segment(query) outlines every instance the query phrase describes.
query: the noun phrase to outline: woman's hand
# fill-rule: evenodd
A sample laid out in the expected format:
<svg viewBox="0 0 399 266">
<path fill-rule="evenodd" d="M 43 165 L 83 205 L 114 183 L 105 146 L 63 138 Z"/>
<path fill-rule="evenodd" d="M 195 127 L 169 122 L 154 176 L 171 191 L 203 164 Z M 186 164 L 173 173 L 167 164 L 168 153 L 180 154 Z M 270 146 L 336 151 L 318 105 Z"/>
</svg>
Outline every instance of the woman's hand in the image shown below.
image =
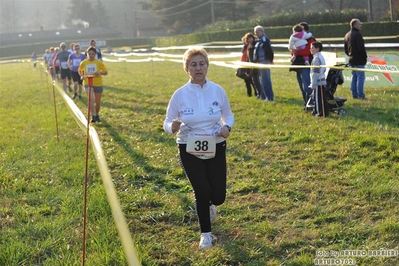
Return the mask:
<svg viewBox="0 0 399 266">
<path fill-rule="evenodd" d="M 172 133 L 175 133 L 180 130 L 180 126 L 182 122 L 179 120 L 173 120 L 171 128 L 172 129 Z"/>
<path fill-rule="evenodd" d="M 220 136 L 226 139 L 227 138 L 229 137 L 230 133 L 229 129 L 225 126 L 223 126 L 218 134 L 218 136 Z"/>
</svg>

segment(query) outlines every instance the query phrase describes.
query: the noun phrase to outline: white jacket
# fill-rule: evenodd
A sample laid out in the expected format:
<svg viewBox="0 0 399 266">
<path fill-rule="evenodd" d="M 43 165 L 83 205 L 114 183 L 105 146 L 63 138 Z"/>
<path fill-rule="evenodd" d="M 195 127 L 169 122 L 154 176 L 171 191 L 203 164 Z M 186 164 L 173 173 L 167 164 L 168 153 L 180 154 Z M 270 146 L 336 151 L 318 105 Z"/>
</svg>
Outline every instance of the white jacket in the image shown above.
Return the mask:
<svg viewBox="0 0 399 266">
<path fill-rule="evenodd" d="M 176 90 L 171 99 L 167 108 L 166 117 L 163 127 L 166 132 L 172 133 L 171 127 L 173 120 L 179 120 L 183 121 L 177 134 L 176 142 L 179 144 L 187 144 L 187 137 L 189 133 L 200 134 L 206 134 L 217 135 L 225 124 L 233 128 L 234 120 L 234 116 L 231 111 L 229 102 L 226 93 L 222 87 L 212 82 L 207 79 L 203 87 L 197 84 L 194 84 L 190 81 L 180 88 Z M 216 137 L 216 144 L 224 141 L 224 137 Z"/>
<path fill-rule="evenodd" d="M 311 83 L 309 87 L 313 89 L 314 89 L 321 85 L 326 85 L 326 80 L 325 73 L 326 69 L 325 67 L 321 67 L 319 68 L 311 68 L 310 73 Z M 315 53 L 311 64 L 313 66 L 317 66 L 326 65 L 325 60 L 321 53 L 322 52 Z"/>
<path fill-rule="evenodd" d="M 288 49 L 291 50 L 295 49 L 293 48 L 298 49 L 298 47 L 302 46 L 307 44 L 307 39 L 311 38 L 312 37 L 312 33 L 303 31 L 302 32 L 298 32 L 294 33 L 290 36 Z M 309 52 L 310 54 L 310 51 Z"/>
</svg>

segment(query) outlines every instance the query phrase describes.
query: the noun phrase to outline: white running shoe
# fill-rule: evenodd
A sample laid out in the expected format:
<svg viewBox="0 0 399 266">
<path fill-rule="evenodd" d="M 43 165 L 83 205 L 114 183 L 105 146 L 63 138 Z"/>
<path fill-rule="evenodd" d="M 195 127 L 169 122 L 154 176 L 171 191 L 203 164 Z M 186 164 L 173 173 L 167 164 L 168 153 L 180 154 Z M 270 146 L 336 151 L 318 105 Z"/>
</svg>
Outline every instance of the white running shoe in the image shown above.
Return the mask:
<svg viewBox="0 0 399 266">
<path fill-rule="evenodd" d="M 210 221 L 212 224 L 215 219 L 217 214 L 217 210 L 215 204 L 214 206 L 213 204 L 209 206 L 210 217 Z"/>
<path fill-rule="evenodd" d="M 208 233 L 201 233 L 201 237 L 199 245 L 199 247 L 202 251 L 203 250 L 210 248 L 213 246 L 212 242 L 214 238 L 211 232 L 206 232 Z"/>
</svg>

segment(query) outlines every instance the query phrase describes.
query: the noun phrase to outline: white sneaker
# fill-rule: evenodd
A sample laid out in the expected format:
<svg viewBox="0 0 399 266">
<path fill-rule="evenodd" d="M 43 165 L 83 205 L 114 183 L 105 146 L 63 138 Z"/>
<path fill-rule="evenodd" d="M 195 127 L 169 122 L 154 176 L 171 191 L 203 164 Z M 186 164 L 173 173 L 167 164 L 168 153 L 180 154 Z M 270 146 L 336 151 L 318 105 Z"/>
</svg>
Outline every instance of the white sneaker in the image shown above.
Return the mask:
<svg viewBox="0 0 399 266">
<path fill-rule="evenodd" d="M 210 248 L 213 246 L 212 242 L 214 238 L 211 232 L 206 232 L 208 233 L 201 233 L 201 237 L 199 245 L 199 247 L 202 251 L 203 250 Z"/>
<path fill-rule="evenodd" d="M 217 210 L 215 204 L 214 206 L 213 204 L 209 206 L 210 218 L 210 222 L 213 223 L 215 219 L 217 214 Z"/>
</svg>

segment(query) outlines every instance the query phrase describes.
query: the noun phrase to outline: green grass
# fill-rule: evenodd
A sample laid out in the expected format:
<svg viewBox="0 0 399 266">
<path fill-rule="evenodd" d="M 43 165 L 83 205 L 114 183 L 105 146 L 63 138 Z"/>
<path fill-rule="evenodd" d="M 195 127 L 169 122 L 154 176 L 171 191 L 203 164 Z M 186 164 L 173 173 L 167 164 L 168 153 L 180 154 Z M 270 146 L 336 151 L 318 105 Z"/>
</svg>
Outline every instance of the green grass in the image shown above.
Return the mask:
<svg viewBox="0 0 399 266">
<path fill-rule="evenodd" d="M 236 120 L 228 145 L 228 192 L 225 204 L 218 208 L 219 215 L 212 229 L 219 240 L 213 249 L 198 251 L 199 231 L 191 188 L 179 165 L 174 137 L 165 133 L 162 126 L 168 102 L 173 92 L 188 80 L 180 64 L 169 62 L 132 63 L 106 63 L 110 74 L 104 78 L 105 84 L 101 110 L 102 124 L 95 124 L 142 265 L 312 265 L 317 250 L 354 250 L 397 249 L 399 242 L 399 144 L 398 140 L 399 92 L 397 87 L 365 88 L 369 101 L 352 100 L 347 83 L 337 89 L 337 96 L 348 97 L 346 116 L 332 115 L 326 119 L 313 117 L 302 110 L 302 101 L 294 74 L 285 69 L 272 70 L 276 103 L 266 103 L 246 96 L 244 82 L 234 76 L 234 70 L 211 65 L 208 78 L 226 88 Z M 0 265 L 81 265 L 83 214 L 83 186 L 86 136 L 73 119 L 58 95 L 56 101 L 60 138 L 57 142 L 52 87 L 45 74 L 26 63 L 0 65 L 0 229 Z M 87 251 L 87 265 L 127 265 L 93 154 L 90 149 Z M 397 258 L 377 257 L 356 258 L 358 265 L 399 265 Z M 86 97 L 78 105 L 86 114 Z"/>
</svg>

